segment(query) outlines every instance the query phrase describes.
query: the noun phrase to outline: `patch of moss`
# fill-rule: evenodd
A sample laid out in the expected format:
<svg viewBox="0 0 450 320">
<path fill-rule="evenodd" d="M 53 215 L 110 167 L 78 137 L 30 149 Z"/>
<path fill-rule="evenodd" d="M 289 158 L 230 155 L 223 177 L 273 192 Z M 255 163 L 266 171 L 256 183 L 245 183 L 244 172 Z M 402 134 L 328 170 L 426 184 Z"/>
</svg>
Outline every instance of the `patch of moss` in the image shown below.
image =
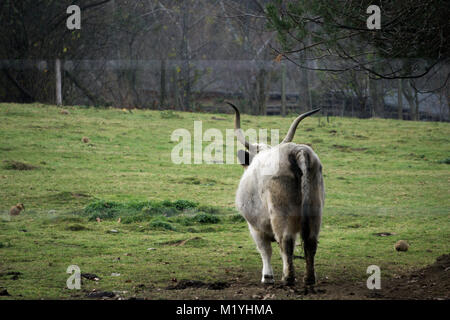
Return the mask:
<svg viewBox="0 0 450 320">
<path fill-rule="evenodd" d="M 206 213 L 200 213 L 191 218 L 193 221 L 202 224 L 215 224 L 220 222 L 220 220 L 217 216 Z"/>
</svg>

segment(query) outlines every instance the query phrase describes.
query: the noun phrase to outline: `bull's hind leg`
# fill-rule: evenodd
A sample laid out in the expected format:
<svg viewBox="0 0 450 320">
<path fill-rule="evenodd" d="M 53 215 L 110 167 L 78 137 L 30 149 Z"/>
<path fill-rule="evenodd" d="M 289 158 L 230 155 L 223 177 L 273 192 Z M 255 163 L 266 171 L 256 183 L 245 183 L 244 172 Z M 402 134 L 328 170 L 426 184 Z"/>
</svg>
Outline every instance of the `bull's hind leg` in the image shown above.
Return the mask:
<svg viewBox="0 0 450 320">
<path fill-rule="evenodd" d="M 318 242 L 316 234 L 309 234 L 303 235 L 302 233 L 303 245 L 305 254 L 306 266 L 306 274 L 304 280 L 305 285 L 314 285 L 316 280 L 315 277 L 314 260 L 317 248 L 317 244 Z"/>
<path fill-rule="evenodd" d="M 265 284 L 270 284 L 274 283 L 274 279 L 273 270 L 271 264 L 271 257 L 272 253 L 271 238 L 265 234 L 256 230 L 249 225 L 250 232 L 254 240 L 261 255 L 262 261 L 263 262 L 262 277 L 261 282 Z"/>
<path fill-rule="evenodd" d="M 295 229 L 295 221 L 298 220 L 294 217 L 290 218 L 280 214 L 281 210 L 273 211 L 271 218 L 271 225 L 276 239 L 280 248 L 280 251 L 283 263 L 283 273 L 282 280 L 285 285 L 291 285 L 295 283 L 295 273 L 293 261 L 296 234 Z"/>
<path fill-rule="evenodd" d="M 288 234 L 282 237 L 279 241 L 283 263 L 283 275 L 282 280 L 286 285 L 290 285 L 294 284 L 295 280 L 295 273 L 294 269 L 293 258 L 295 243 L 295 239 L 292 235 Z"/>
</svg>

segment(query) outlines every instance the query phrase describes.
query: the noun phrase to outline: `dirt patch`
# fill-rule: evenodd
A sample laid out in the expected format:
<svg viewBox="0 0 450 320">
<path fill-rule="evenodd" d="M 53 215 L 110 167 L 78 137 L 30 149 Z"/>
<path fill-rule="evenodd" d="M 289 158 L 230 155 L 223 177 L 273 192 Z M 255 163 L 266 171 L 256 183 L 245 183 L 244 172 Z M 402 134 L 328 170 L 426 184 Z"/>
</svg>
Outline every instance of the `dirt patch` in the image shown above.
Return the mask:
<svg viewBox="0 0 450 320">
<path fill-rule="evenodd" d="M 87 294 L 86 297 L 91 298 L 113 298 L 117 295 L 113 292 L 103 291 L 94 291 Z"/>
<path fill-rule="evenodd" d="M 410 274 L 399 276 L 389 281 L 386 285 L 386 290 L 384 290 L 383 298 L 388 299 L 428 299 L 450 300 L 450 254 L 439 256 L 435 263 L 431 265 Z"/>
<path fill-rule="evenodd" d="M 413 272 L 392 278 L 382 278 L 380 290 L 369 290 L 366 285 L 366 279 L 358 281 L 340 278 L 332 279 L 320 278 L 315 287 L 305 287 L 302 280 L 303 272 L 298 272 L 295 286 L 284 286 L 278 281 L 273 285 L 262 285 L 254 275 L 243 275 L 236 278 L 231 278 L 226 281 L 220 281 L 209 283 L 197 280 L 181 280 L 171 279 L 173 284 L 165 288 L 167 290 L 156 289 L 152 286 L 139 285 L 134 288 L 132 299 L 219 300 L 225 299 L 230 300 L 303 300 L 307 299 L 318 300 L 368 300 L 405 300 L 409 299 L 450 300 L 450 253 L 437 258 L 434 264 Z M 89 298 L 106 299 L 118 299 L 116 292 L 92 291 L 85 295 Z"/>
<path fill-rule="evenodd" d="M 180 299 L 217 300 L 225 299 L 242 300 L 268 300 L 272 299 L 283 300 L 323 299 L 358 300 L 406 300 L 410 299 L 441 300 L 450 300 L 450 253 L 437 258 L 435 263 L 422 269 L 392 278 L 382 278 L 381 290 L 369 290 L 366 285 L 366 280 L 358 281 L 339 279 L 319 279 L 314 288 L 304 286 L 302 280 L 302 273 L 297 273 L 297 283 L 293 286 L 284 286 L 278 281 L 273 285 L 262 285 L 256 279 L 234 278 L 226 282 L 224 287 L 219 286 L 220 290 L 212 290 L 212 285 L 201 281 L 189 280 L 181 281 L 175 285 L 168 286 L 161 297 L 161 290 L 158 296 L 152 297 L 152 292 L 142 292 L 146 298 Z"/>
<path fill-rule="evenodd" d="M 165 289 L 170 290 L 182 290 L 190 288 L 205 288 L 209 290 L 224 290 L 225 288 L 229 288 L 230 286 L 231 285 L 226 282 L 220 282 L 220 281 L 212 283 L 206 283 L 201 281 L 195 280 L 181 280 L 181 281 L 176 284 L 176 285 L 169 286 Z"/>
<path fill-rule="evenodd" d="M 66 230 L 71 231 L 82 231 L 89 230 L 89 229 L 82 225 L 78 224 L 72 224 L 74 225 L 70 225 L 65 228 Z"/>
<path fill-rule="evenodd" d="M 4 160 L 3 163 L 4 163 L 3 167 L 7 170 L 14 170 L 25 171 L 37 169 L 38 167 L 36 166 L 21 162 L 17 161 Z"/>
<path fill-rule="evenodd" d="M 365 140 L 369 138 L 367 137 L 362 135 L 356 134 L 354 134 L 353 137 L 357 139 L 360 139 Z"/>
<path fill-rule="evenodd" d="M 210 290 L 224 290 L 224 289 L 229 287 L 230 285 L 228 283 L 224 282 L 216 282 L 209 284 L 207 288 Z"/>
<path fill-rule="evenodd" d="M 201 288 L 205 287 L 206 284 L 204 282 L 196 280 L 183 280 L 181 281 L 175 285 L 169 286 L 165 289 L 170 290 L 181 290 L 189 288 Z"/>
<path fill-rule="evenodd" d="M 82 273 L 81 276 L 83 278 L 94 281 L 99 281 L 100 279 L 100 277 L 96 276 L 98 275 L 87 273 Z"/>
<path fill-rule="evenodd" d="M 201 281 L 189 280 L 181 281 L 177 284 L 166 288 L 166 292 L 165 299 L 178 299 L 219 300 L 224 299 L 243 300 L 262 300 L 279 299 L 283 300 L 287 299 L 303 299 L 307 297 L 311 299 L 317 299 L 323 296 L 328 291 L 323 288 L 307 288 L 300 284 L 293 286 L 286 287 L 280 283 L 273 285 L 264 285 L 257 282 L 247 282 L 243 279 L 239 279 L 238 281 L 234 280 L 227 282 L 223 282 L 205 283 Z"/>
</svg>

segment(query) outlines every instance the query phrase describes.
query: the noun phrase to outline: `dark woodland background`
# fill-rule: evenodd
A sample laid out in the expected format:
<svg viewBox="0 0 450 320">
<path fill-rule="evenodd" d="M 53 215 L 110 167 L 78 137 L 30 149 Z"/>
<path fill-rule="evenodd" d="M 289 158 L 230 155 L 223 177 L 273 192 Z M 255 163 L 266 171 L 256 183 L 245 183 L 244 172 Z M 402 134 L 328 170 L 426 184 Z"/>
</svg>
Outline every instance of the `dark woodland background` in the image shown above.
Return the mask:
<svg viewBox="0 0 450 320">
<path fill-rule="evenodd" d="M 190 111 L 221 111 L 224 99 L 234 100 L 246 113 L 266 115 L 297 112 L 322 106 L 324 114 L 365 118 L 378 117 L 418 120 L 448 121 L 450 106 L 449 54 L 450 12 L 448 2 L 436 0 L 384 1 L 344 1 L 306 0 L 294 1 L 238 0 L 163 0 L 159 1 L 91 0 L 70 1 L 62 0 L 3 0 L 0 5 L 0 101 L 28 103 L 35 102 L 104 107 L 167 109 Z M 81 30 L 68 30 L 66 8 L 74 3 L 81 8 Z M 381 8 L 381 30 L 368 30 L 366 23 L 368 16 L 367 7 L 374 4 Z M 61 65 L 62 101 L 57 101 L 55 86 L 57 60 Z"/>
</svg>

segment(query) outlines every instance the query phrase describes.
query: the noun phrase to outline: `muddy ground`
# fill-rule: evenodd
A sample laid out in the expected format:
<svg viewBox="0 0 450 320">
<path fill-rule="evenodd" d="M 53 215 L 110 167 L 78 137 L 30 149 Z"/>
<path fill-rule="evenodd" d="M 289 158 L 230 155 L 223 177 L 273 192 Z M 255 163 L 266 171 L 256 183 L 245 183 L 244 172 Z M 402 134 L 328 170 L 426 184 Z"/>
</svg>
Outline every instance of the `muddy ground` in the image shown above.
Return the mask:
<svg viewBox="0 0 450 320">
<path fill-rule="evenodd" d="M 114 299 L 182 299 L 206 300 L 215 299 L 249 300 L 320 299 L 354 299 L 358 300 L 375 299 L 403 300 L 408 299 L 435 300 L 450 300 L 450 254 L 439 256 L 435 263 L 412 273 L 399 276 L 383 281 L 381 290 L 368 290 L 365 282 L 356 282 L 330 283 L 325 280 L 318 281 L 317 285 L 312 289 L 306 289 L 300 280 L 295 286 L 288 287 L 278 284 L 265 286 L 252 280 L 238 279 L 227 282 L 206 283 L 198 280 L 184 280 L 174 281 L 164 289 L 158 288 L 143 284 L 136 287 L 135 292 L 121 297 L 120 293 L 113 295 L 107 292 L 102 298 L 102 293 L 84 293 L 87 298 Z M 78 295 L 73 298 L 83 298 Z"/>
</svg>

